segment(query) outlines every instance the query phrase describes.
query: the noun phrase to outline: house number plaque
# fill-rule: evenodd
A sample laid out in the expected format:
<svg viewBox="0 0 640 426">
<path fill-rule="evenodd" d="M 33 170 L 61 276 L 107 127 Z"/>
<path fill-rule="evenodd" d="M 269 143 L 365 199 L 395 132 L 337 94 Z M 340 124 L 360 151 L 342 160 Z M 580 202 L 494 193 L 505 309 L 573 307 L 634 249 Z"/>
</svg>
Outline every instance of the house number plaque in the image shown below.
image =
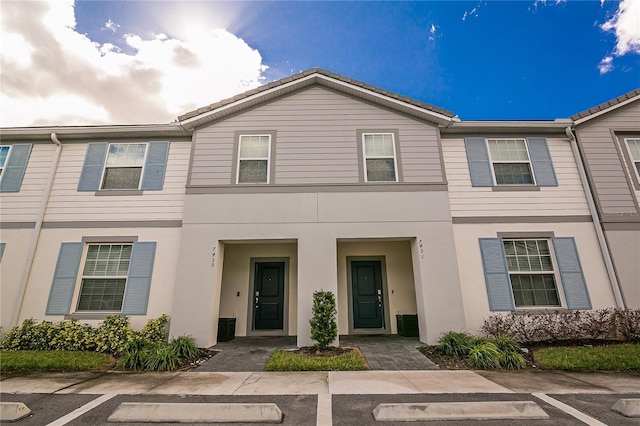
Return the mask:
<svg viewBox="0 0 640 426">
<path fill-rule="evenodd" d="M 216 255 L 216 249 L 215 245 L 212 249 L 211 260 L 211 268 L 213 268 L 215 267 Z"/>
</svg>

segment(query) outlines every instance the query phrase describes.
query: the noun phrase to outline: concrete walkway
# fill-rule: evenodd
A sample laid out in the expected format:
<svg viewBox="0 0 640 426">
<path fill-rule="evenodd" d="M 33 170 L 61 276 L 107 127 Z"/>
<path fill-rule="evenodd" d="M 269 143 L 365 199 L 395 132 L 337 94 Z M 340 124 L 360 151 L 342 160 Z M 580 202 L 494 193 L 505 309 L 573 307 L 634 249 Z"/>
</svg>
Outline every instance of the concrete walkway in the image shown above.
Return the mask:
<svg viewBox="0 0 640 426">
<path fill-rule="evenodd" d="M 416 347 L 422 345 L 417 338 L 405 337 L 397 335 L 378 335 L 370 336 L 365 335 L 361 336 L 340 336 L 340 347 L 359 347 L 366 359 L 371 370 L 399 371 L 416 370 L 437 370 L 439 367 L 418 351 Z M 212 348 L 221 351 L 194 371 L 203 372 L 251 372 L 264 371 L 266 360 L 275 349 L 296 349 L 296 337 L 237 337 L 230 341 L 219 343 Z"/>
</svg>

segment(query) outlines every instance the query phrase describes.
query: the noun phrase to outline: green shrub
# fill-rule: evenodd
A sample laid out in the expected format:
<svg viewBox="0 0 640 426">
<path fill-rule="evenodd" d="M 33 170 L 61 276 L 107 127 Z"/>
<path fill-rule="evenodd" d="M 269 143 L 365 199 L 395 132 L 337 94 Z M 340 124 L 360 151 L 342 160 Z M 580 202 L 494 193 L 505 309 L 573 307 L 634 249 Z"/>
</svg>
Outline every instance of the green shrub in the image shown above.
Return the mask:
<svg viewBox="0 0 640 426">
<path fill-rule="evenodd" d="M 501 353 L 495 344 L 489 342 L 485 343 L 481 343 L 474 346 L 469 350 L 467 361 L 473 368 L 487 369 L 492 368 L 499 368 L 500 366 Z"/>
<path fill-rule="evenodd" d="M 167 337 L 168 333 L 167 328 L 169 321 L 169 315 L 164 314 L 159 317 L 155 319 L 149 319 L 145 325 L 139 333 L 143 338 L 151 342 L 156 342 L 167 341 Z"/>
<path fill-rule="evenodd" d="M 95 337 L 96 345 L 96 351 L 117 354 L 121 353 L 127 345 L 134 337 L 134 333 L 130 326 L 129 319 L 127 316 L 119 315 L 108 315 L 105 319 L 97 328 Z"/>
<path fill-rule="evenodd" d="M 165 343 L 159 343 L 154 345 L 153 345 L 148 349 L 144 351 L 144 369 L 150 371 L 169 371 L 176 370 L 181 364 L 181 358 L 176 354 L 171 346 Z"/>
<path fill-rule="evenodd" d="M 147 358 L 148 358 L 148 350 L 150 349 L 151 343 L 140 336 L 135 336 L 124 348 L 118 361 L 118 368 L 128 370 L 144 370 Z"/>
<path fill-rule="evenodd" d="M 511 338 L 504 335 L 501 335 L 496 338 L 491 340 L 497 347 L 501 352 L 510 352 L 519 353 L 521 349 L 519 344 Z"/>
<path fill-rule="evenodd" d="M 524 368 L 526 365 L 526 361 L 522 355 L 518 352 L 512 351 L 506 350 L 508 351 L 502 351 L 500 355 L 500 365 L 504 368 L 512 370 Z"/>
<path fill-rule="evenodd" d="M 446 355 L 459 358 L 467 356 L 474 342 L 474 337 L 467 333 L 450 331 L 442 336 L 437 347 L 438 350 Z"/>
<path fill-rule="evenodd" d="M 58 332 L 55 338 L 50 341 L 51 350 L 80 351 L 95 351 L 96 347 L 95 339 L 96 329 L 87 324 L 81 323 L 76 319 L 62 321 L 57 324 Z"/>
<path fill-rule="evenodd" d="M 312 319 L 309 322 L 311 326 L 311 337 L 316 343 L 316 349 L 321 350 L 325 349 L 330 343 L 334 341 L 337 335 L 336 312 L 336 304 L 334 294 L 329 291 L 320 291 L 314 292 L 313 297 Z"/>
<path fill-rule="evenodd" d="M 171 341 L 170 345 L 175 354 L 180 358 L 186 360 L 195 358 L 199 354 L 199 350 L 195 343 L 193 338 L 189 336 L 179 336 Z"/>
</svg>

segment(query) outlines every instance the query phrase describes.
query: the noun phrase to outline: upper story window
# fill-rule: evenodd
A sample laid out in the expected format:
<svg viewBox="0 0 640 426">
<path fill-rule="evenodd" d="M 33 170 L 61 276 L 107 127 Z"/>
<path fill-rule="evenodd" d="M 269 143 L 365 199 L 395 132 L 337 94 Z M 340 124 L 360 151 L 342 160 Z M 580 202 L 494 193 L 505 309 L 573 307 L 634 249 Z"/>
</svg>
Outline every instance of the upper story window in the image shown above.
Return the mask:
<svg viewBox="0 0 640 426">
<path fill-rule="evenodd" d="M 239 142 L 237 176 L 237 183 L 269 183 L 270 167 L 271 135 L 239 135 Z"/>
<path fill-rule="evenodd" d="M 10 146 L 0 146 L 0 177 L 2 176 L 2 172 L 5 166 L 6 161 L 9 154 L 10 148 Z"/>
<path fill-rule="evenodd" d="M 512 138 L 496 138 L 470 137 L 464 139 L 472 187 L 491 187 L 495 190 L 522 190 L 531 189 L 536 190 L 544 186 L 558 186 L 556 175 L 546 138 L 542 137 Z"/>
<path fill-rule="evenodd" d="M 397 167 L 395 143 L 393 133 L 363 133 L 363 151 L 364 155 L 365 179 L 366 182 L 388 181 L 397 182 Z"/>
<path fill-rule="evenodd" d="M 640 139 L 635 139 L 628 138 L 630 139 L 625 139 L 631 157 L 631 161 L 635 167 L 635 171 L 637 176 L 640 183 Z"/>
<path fill-rule="evenodd" d="M 77 311 L 110 311 L 121 312 L 132 251 L 132 244 L 90 244 L 87 249 L 85 262 L 82 275 L 80 293 L 78 298 Z"/>
<path fill-rule="evenodd" d="M 533 306 L 560 306 L 560 300 L 558 294 L 552 258 L 548 240 L 504 240 L 504 248 L 512 290 L 516 307 Z"/>
<path fill-rule="evenodd" d="M 169 141 L 150 141 L 152 142 L 126 143 L 93 142 L 88 144 L 78 184 L 78 191 L 90 191 L 113 195 L 123 194 L 123 189 L 129 194 L 135 194 L 140 191 L 153 190 L 163 190 L 170 145 Z"/>
<path fill-rule="evenodd" d="M 101 189 L 139 189 L 142 176 L 147 144 L 143 143 L 110 144 L 109 146 Z"/>
<path fill-rule="evenodd" d="M 529 185 L 534 184 L 534 180 L 526 144 L 525 139 L 488 139 L 487 142 L 493 167 L 495 182 L 498 185 Z"/>
</svg>

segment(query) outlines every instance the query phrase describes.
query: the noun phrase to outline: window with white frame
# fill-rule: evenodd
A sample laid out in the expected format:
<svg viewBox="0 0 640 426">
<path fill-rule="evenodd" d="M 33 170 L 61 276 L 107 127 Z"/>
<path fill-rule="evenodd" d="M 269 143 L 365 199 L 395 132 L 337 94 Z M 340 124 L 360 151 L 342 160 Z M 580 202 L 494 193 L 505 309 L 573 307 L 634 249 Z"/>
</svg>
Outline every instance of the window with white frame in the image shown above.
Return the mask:
<svg viewBox="0 0 640 426">
<path fill-rule="evenodd" d="M 240 135 L 239 139 L 238 160 L 237 175 L 236 179 L 237 183 L 269 183 L 270 155 L 271 135 Z"/>
<path fill-rule="evenodd" d="M 2 171 L 4 170 L 5 166 L 9 153 L 10 150 L 10 146 L 0 146 L 0 179 L 2 175 Z"/>
<path fill-rule="evenodd" d="M 532 185 L 535 183 L 532 171 L 530 159 L 525 139 L 487 139 L 496 185 Z"/>
<path fill-rule="evenodd" d="M 640 139 L 633 138 L 625 139 L 630 154 L 631 160 L 635 167 L 635 171 L 637 174 L 638 180 L 640 183 Z"/>
<path fill-rule="evenodd" d="M 147 143 L 119 143 L 109 145 L 102 181 L 101 189 L 107 190 L 120 189 L 139 189 L 144 166 L 147 147 Z"/>
<path fill-rule="evenodd" d="M 397 167 L 395 143 L 393 133 L 363 133 L 363 152 L 365 173 L 364 174 L 366 182 L 390 181 L 394 182 L 398 180 L 396 171 Z"/>
<path fill-rule="evenodd" d="M 77 311 L 112 311 L 117 312 L 121 311 L 131 256 L 132 250 L 132 244 L 88 244 L 86 251 L 86 256 L 81 281 L 81 286 L 77 304 Z"/>
<path fill-rule="evenodd" d="M 509 239 L 503 241 L 509 275 L 516 308 L 517 307 L 542 306 L 560 306 L 561 304 L 557 287 L 553 261 L 549 241 L 545 239 L 531 239 L 513 240 Z"/>
</svg>

